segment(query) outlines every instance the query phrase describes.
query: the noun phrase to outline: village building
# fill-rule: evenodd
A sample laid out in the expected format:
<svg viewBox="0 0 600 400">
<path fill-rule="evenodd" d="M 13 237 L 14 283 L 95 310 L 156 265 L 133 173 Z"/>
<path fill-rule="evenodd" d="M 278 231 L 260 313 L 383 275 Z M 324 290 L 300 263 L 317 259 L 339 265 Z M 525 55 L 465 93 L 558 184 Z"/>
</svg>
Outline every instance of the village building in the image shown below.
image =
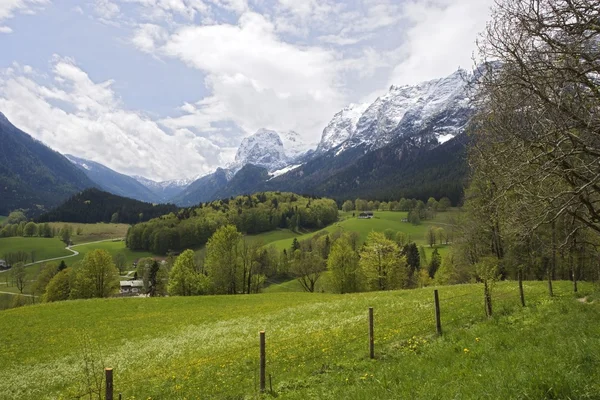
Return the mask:
<svg viewBox="0 0 600 400">
<path fill-rule="evenodd" d="M 367 211 L 359 213 L 358 218 L 361 219 L 369 219 L 373 218 L 374 214 L 372 211 Z"/>
<path fill-rule="evenodd" d="M 143 293 L 144 283 L 143 285 L 143 280 L 130 280 L 126 281 L 120 281 L 120 294 L 123 296 L 133 296 L 138 295 Z"/>
</svg>

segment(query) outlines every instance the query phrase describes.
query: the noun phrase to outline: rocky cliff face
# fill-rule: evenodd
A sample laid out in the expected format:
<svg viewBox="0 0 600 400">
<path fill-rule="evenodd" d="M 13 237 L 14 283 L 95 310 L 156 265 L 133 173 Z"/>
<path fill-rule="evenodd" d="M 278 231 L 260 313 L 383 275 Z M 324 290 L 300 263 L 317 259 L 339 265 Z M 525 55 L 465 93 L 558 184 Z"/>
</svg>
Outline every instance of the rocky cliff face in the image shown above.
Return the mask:
<svg viewBox="0 0 600 400">
<path fill-rule="evenodd" d="M 466 122 L 465 117 L 473 107 L 467 87 L 472 76 L 461 69 L 446 77 L 423 82 L 416 85 L 392 86 L 388 92 L 366 107 L 360 116 L 356 118 L 357 113 L 365 106 L 351 105 L 336 115 L 325 129 L 318 147 L 320 153 L 336 148 L 338 153 L 352 147 L 363 146 L 367 151 L 383 147 L 400 137 L 414 136 L 426 131 L 441 143 L 445 142 L 463 130 Z"/>
</svg>

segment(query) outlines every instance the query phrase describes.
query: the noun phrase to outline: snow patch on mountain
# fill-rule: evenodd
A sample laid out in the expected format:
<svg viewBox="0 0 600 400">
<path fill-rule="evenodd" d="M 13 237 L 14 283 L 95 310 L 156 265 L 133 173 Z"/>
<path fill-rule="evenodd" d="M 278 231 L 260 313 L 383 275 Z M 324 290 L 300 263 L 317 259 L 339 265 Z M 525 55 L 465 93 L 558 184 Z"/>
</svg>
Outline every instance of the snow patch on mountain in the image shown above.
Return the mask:
<svg viewBox="0 0 600 400">
<path fill-rule="evenodd" d="M 290 163 L 297 159 L 301 157 L 314 148 L 318 145 L 315 143 L 308 143 L 302 140 L 301 135 L 294 131 L 288 131 L 280 134 L 281 139 L 284 147 L 284 151 L 287 158 Z"/>
<path fill-rule="evenodd" d="M 293 164 L 295 165 L 290 165 L 281 169 L 274 171 L 269 174 L 271 178 L 269 179 L 272 179 L 276 177 L 284 174 L 291 171 L 296 168 L 297 168 L 304 164 Z"/>
<path fill-rule="evenodd" d="M 428 81 L 413 85 L 391 86 L 388 92 L 378 98 L 370 105 L 350 105 L 335 115 L 324 131 L 317 152 L 324 152 L 337 147 L 336 155 L 351 147 L 362 145 L 371 150 L 385 146 L 398 137 L 420 134 L 426 130 L 434 135 L 441 144 L 463 131 L 465 123 L 465 110 L 470 110 L 473 106 L 468 91 L 468 83 L 472 77 L 463 70 L 460 69 L 447 77 Z"/>
<path fill-rule="evenodd" d="M 143 185 L 150 189 L 159 190 L 163 190 L 169 188 L 178 188 L 187 186 L 204 175 L 204 173 L 193 178 L 179 179 L 158 182 L 141 176 L 136 175 L 131 176 Z"/>
<path fill-rule="evenodd" d="M 370 105 L 368 103 L 356 104 L 353 103 L 343 109 L 334 115 L 334 117 L 323 131 L 320 143 L 318 144 L 317 153 L 325 152 L 339 145 L 354 135 L 360 118 Z"/>
</svg>

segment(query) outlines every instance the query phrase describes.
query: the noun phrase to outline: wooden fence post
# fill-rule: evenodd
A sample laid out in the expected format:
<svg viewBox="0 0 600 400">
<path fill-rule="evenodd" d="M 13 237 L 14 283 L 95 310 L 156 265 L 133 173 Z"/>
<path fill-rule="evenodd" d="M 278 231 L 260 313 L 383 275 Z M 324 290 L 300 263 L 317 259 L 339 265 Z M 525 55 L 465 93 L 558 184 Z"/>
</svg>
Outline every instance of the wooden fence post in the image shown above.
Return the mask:
<svg viewBox="0 0 600 400">
<path fill-rule="evenodd" d="M 374 343 L 374 324 L 373 307 L 369 307 L 369 340 L 370 354 L 370 358 L 373 359 L 375 358 Z"/>
<path fill-rule="evenodd" d="M 105 368 L 106 389 L 105 398 L 107 400 L 113 400 L 113 369 L 111 368 Z"/>
<path fill-rule="evenodd" d="M 523 283 L 523 271 L 521 270 L 519 270 L 518 277 L 518 281 L 520 294 L 520 298 L 522 306 L 523 307 L 525 307 L 526 306 L 524 294 Z"/>
<path fill-rule="evenodd" d="M 439 296 L 438 291 L 436 288 L 434 291 L 435 317 L 436 319 L 436 330 L 437 334 L 441 336 L 442 334 L 441 319 L 441 315 L 439 301 Z"/>
<path fill-rule="evenodd" d="M 266 344 L 265 339 L 265 331 L 260 331 L 260 391 L 263 392 L 265 391 L 266 371 L 266 352 L 265 348 Z"/>
</svg>

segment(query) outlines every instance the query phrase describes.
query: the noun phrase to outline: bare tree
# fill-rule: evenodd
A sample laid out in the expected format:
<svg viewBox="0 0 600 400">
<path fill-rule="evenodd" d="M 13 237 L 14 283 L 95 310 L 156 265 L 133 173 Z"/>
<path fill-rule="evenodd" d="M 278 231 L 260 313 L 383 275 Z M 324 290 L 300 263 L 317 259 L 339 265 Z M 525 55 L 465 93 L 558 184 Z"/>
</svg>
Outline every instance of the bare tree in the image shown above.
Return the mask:
<svg viewBox="0 0 600 400">
<path fill-rule="evenodd" d="M 474 125 L 476 144 L 472 151 L 471 160 L 477 168 L 488 171 L 487 184 L 496 200 L 508 200 L 517 205 L 519 218 L 524 218 L 531 230 L 553 222 L 566 215 L 600 234 L 600 0 L 497 0 L 493 10 L 492 19 L 479 43 L 479 55 L 483 65 L 479 80 L 481 108 Z M 576 227 L 566 237 L 576 234 Z"/>
</svg>

